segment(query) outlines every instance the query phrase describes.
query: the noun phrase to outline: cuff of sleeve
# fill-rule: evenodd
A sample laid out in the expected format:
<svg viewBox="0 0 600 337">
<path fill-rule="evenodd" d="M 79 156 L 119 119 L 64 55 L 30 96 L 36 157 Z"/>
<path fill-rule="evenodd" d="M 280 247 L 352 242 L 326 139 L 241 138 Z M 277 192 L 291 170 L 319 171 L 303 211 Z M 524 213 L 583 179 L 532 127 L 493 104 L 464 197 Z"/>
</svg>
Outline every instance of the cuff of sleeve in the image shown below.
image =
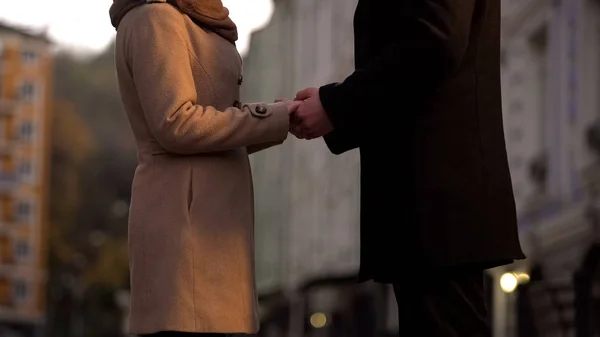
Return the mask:
<svg viewBox="0 0 600 337">
<path fill-rule="evenodd" d="M 334 83 L 320 87 L 319 92 L 321 103 L 327 115 L 335 129 L 341 129 L 345 127 L 343 117 L 341 111 L 340 105 L 342 102 L 338 96 L 340 90 L 339 83 Z"/>
<path fill-rule="evenodd" d="M 258 103 L 246 103 L 248 104 L 244 104 L 243 108 L 247 108 L 251 113 L 254 117 L 263 118 L 264 118 L 268 117 L 272 115 L 274 110 L 273 105 L 274 104 Z"/>
<path fill-rule="evenodd" d="M 331 153 L 337 155 L 341 154 L 345 152 L 343 148 L 342 143 L 338 135 L 339 135 L 335 130 L 334 131 L 328 134 L 323 136 L 323 138 L 326 144 Z"/>
<path fill-rule="evenodd" d="M 250 110 L 253 115 L 259 118 L 264 118 L 261 123 L 265 123 L 266 127 L 265 136 L 261 143 L 269 143 L 282 144 L 286 139 L 289 132 L 289 123 L 290 123 L 288 110 L 287 106 L 283 103 L 265 104 L 267 103 L 255 103 L 246 105 Z"/>
</svg>

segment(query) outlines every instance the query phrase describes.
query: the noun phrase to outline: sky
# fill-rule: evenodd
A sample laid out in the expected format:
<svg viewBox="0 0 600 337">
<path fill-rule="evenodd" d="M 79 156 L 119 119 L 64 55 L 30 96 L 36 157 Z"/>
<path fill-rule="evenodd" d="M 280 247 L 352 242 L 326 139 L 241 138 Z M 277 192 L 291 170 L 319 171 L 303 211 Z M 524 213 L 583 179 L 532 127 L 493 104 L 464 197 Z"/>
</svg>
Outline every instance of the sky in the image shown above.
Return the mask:
<svg viewBox="0 0 600 337">
<path fill-rule="evenodd" d="M 82 52 L 93 52 L 100 51 L 108 45 L 114 36 L 115 32 L 109 21 L 108 11 L 113 0 L 0 0 L 0 21 L 39 31 L 47 30 L 49 37 L 63 47 Z M 223 4 L 229 8 L 231 18 L 236 22 L 239 32 L 238 48 L 243 55 L 249 46 L 251 32 L 261 28 L 268 24 L 274 8 L 271 0 L 223 0 Z"/>
</svg>

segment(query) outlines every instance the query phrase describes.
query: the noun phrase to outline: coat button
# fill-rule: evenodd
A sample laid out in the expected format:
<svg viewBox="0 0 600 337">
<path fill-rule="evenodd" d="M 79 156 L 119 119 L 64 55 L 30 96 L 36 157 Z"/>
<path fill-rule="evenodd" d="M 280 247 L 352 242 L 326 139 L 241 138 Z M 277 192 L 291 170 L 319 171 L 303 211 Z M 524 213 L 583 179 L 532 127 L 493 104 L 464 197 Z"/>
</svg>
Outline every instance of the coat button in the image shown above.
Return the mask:
<svg viewBox="0 0 600 337">
<path fill-rule="evenodd" d="M 260 105 L 256 106 L 256 110 L 255 108 L 257 114 L 262 114 L 260 115 L 266 114 L 267 110 L 267 107 L 264 105 Z"/>
<path fill-rule="evenodd" d="M 238 85 L 242 85 L 243 83 L 243 75 L 240 75 L 238 78 Z"/>
<path fill-rule="evenodd" d="M 235 102 L 234 100 L 233 107 L 240 109 L 242 108 L 241 102 L 237 100 Z"/>
</svg>

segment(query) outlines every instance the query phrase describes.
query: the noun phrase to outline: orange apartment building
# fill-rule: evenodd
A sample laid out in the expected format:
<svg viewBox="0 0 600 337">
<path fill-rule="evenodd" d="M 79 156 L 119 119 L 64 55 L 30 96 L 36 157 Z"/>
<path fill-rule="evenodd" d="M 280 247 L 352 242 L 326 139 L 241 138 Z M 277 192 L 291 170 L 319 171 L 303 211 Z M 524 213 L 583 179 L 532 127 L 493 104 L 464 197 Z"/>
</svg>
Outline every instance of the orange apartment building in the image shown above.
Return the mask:
<svg viewBox="0 0 600 337">
<path fill-rule="evenodd" d="M 52 52 L 50 42 L 45 36 L 32 33 L 0 23 L 0 336 L 41 336 L 44 330 L 46 287 L 47 248 L 46 244 L 50 146 L 49 129 L 52 100 L 51 90 L 52 78 Z"/>
</svg>

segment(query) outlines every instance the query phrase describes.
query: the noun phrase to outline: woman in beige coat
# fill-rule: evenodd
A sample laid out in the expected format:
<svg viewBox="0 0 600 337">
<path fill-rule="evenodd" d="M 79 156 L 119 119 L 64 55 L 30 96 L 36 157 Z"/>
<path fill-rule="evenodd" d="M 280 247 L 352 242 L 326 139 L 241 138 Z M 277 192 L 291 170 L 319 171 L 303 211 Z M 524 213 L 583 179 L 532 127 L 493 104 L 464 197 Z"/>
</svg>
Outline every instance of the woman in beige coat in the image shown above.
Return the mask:
<svg viewBox="0 0 600 337">
<path fill-rule="evenodd" d="M 117 28 L 116 65 L 121 95 L 138 147 L 138 164 L 133 183 L 129 227 L 131 286 L 130 332 L 134 334 L 154 334 L 178 336 L 182 333 L 255 333 L 258 329 L 256 296 L 254 279 L 253 190 L 248 153 L 284 142 L 289 131 L 289 114 L 295 110 L 298 103 L 287 101 L 275 104 L 239 104 L 239 87 L 242 83 L 242 68 L 241 59 L 235 47 L 237 32 L 220 0 L 114 0 L 110 13 L 113 26 Z"/>
</svg>

